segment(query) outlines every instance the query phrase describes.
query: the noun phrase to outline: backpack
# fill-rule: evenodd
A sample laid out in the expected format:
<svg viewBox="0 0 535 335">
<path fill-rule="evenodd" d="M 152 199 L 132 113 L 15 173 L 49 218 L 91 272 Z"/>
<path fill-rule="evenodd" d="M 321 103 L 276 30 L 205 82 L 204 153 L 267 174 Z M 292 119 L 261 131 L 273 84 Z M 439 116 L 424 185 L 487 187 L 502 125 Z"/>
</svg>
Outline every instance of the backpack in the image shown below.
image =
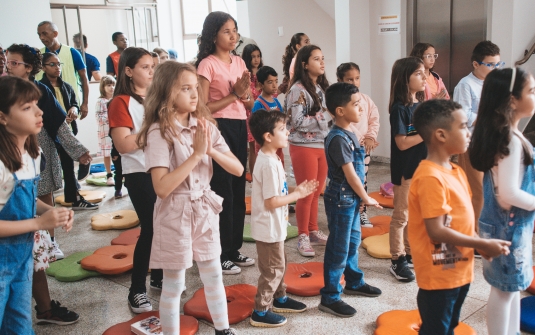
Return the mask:
<svg viewBox="0 0 535 335">
<path fill-rule="evenodd" d="M 394 197 L 393 186 L 394 186 L 391 182 L 387 182 L 380 185 L 380 189 L 379 193 L 385 197 L 386 198 L 392 198 Z"/>
</svg>

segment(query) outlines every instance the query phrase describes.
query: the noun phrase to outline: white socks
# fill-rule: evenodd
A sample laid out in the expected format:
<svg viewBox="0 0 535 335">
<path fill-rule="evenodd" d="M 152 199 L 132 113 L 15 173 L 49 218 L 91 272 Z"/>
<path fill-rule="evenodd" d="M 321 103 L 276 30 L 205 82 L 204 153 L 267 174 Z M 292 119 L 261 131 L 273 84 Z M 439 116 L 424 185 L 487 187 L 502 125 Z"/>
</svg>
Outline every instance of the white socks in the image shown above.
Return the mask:
<svg viewBox="0 0 535 335">
<path fill-rule="evenodd" d="M 491 286 L 491 289 L 487 305 L 486 315 L 487 320 L 488 335 L 515 335 L 520 334 L 520 292 L 505 292 Z"/>
</svg>

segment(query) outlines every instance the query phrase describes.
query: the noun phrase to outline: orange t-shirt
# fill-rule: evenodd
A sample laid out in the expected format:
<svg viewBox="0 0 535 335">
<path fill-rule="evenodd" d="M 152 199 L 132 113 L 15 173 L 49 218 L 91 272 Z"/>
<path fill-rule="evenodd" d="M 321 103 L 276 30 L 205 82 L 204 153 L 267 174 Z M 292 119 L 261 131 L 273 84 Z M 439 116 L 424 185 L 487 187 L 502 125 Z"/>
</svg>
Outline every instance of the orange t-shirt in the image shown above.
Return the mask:
<svg viewBox="0 0 535 335">
<path fill-rule="evenodd" d="M 437 81 L 434 76 L 430 73 L 430 75 L 426 78 L 426 82 L 429 88 L 431 93 L 433 96 L 437 94 L 438 92 L 438 86 Z"/>
<path fill-rule="evenodd" d="M 427 290 L 433 290 L 457 288 L 473 281 L 474 253 L 472 248 L 456 246 L 444 243 L 436 243 L 431 240 L 427 232 L 424 220 L 442 216 L 446 217 L 445 225 L 456 231 L 469 236 L 474 236 L 474 213 L 471 201 L 471 193 L 465 172 L 457 165 L 452 163 L 452 170 L 447 169 L 428 160 L 422 160 L 413 176 L 409 193 L 409 208 L 408 235 L 418 287 Z"/>
</svg>

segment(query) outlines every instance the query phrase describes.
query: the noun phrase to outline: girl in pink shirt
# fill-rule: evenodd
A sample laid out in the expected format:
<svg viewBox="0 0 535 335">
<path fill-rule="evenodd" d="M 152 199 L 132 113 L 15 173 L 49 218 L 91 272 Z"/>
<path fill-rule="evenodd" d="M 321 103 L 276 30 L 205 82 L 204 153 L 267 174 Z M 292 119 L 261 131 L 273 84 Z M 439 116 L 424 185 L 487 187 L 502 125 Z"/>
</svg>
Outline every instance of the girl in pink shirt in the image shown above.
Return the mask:
<svg viewBox="0 0 535 335">
<path fill-rule="evenodd" d="M 247 144 L 246 109 L 252 109 L 255 100 L 251 98 L 250 85 L 250 74 L 241 58 L 233 54 L 238 38 L 236 21 L 229 14 L 222 12 L 212 12 L 206 17 L 203 27 L 196 64 L 203 101 L 207 101 L 207 106 L 216 120 L 222 136 L 228 145 L 231 151 L 245 167 L 247 159 Z M 220 214 L 221 254 L 221 264 L 224 274 L 238 274 L 242 270 L 237 266 L 252 266 L 255 260 L 240 253 L 243 241 L 243 231 L 245 215 L 245 172 L 240 176 L 233 176 L 215 161 L 211 187 L 220 196 L 224 198 L 223 210 Z"/>
<path fill-rule="evenodd" d="M 426 84 L 424 92 L 425 94 L 425 100 L 428 100 L 436 98 L 443 99 L 451 99 L 441 77 L 437 73 L 433 71 L 436 60 L 438 56 L 433 45 L 429 43 L 417 43 L 413 48 L 410 55 L 422 59 L 424 63 L 426 78 Z"/>
<path fill-rule="evenodd" d="M 164 62 L 157 67 L 152 84 L 148 90 L 145 102 L 145 120 L 136 141 L 145 153 L 145 170 L 150 173 L 157 198 L 154 209 L 154 233 L 150 263 L 150 267 L 163 269 L 162 291 L 160 301 L 160 317 L 164 334 L 178 334 L 180 327 L 180 296 L 185 287 L 185 271 L 192 266 L 192 258 L 197 262 L 201 279 L 205 288 L 207 303 L 217 334 L 236 334 L 229 326 L 226 297 L 219 258 L 220 252 L 218 216 L 222 209 L 223 199 L 210 189 L 213 161 L 228 173 L 237 176 L 243 175 L 243 166 L 230 150 L 217 128 L 209 110 L 199 99 L 198 80 L 195 70 L 191 65 L 174 62 Z"/>
</svg>

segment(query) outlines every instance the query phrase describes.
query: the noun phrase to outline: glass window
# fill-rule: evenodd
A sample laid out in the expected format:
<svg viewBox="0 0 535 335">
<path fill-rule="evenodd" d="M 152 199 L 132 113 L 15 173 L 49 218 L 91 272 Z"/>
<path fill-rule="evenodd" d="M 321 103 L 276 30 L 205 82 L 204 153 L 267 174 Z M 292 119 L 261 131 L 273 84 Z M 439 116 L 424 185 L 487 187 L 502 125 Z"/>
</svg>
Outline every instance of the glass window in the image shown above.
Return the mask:
<svg viewBox="0 0 535 335">
<path fill-rule="evenodd" d="M 184 57 L 185 62 L 189 62 L 190 61 L 195 57 L 197 56 L 198 50 L 197 40 L 195 39 L 186 39 L 188 40 L 184 40 L 184 49 L 185 59 Z"/>
<path fill-rule="evenodd" d="M 212 11 L 220 11 L 228 13 L 233 17 L 236 18 L 237 15 L 236 0 L 211 0 L 212 7 Z"/>
<path fill-rule="evenodd" d="M 203 24 L 205 19 L 208 14 L 208 0 L 182 0 L 183 10 L 184 30 L 184 34 L 201 34 Z"/>
</svg>

